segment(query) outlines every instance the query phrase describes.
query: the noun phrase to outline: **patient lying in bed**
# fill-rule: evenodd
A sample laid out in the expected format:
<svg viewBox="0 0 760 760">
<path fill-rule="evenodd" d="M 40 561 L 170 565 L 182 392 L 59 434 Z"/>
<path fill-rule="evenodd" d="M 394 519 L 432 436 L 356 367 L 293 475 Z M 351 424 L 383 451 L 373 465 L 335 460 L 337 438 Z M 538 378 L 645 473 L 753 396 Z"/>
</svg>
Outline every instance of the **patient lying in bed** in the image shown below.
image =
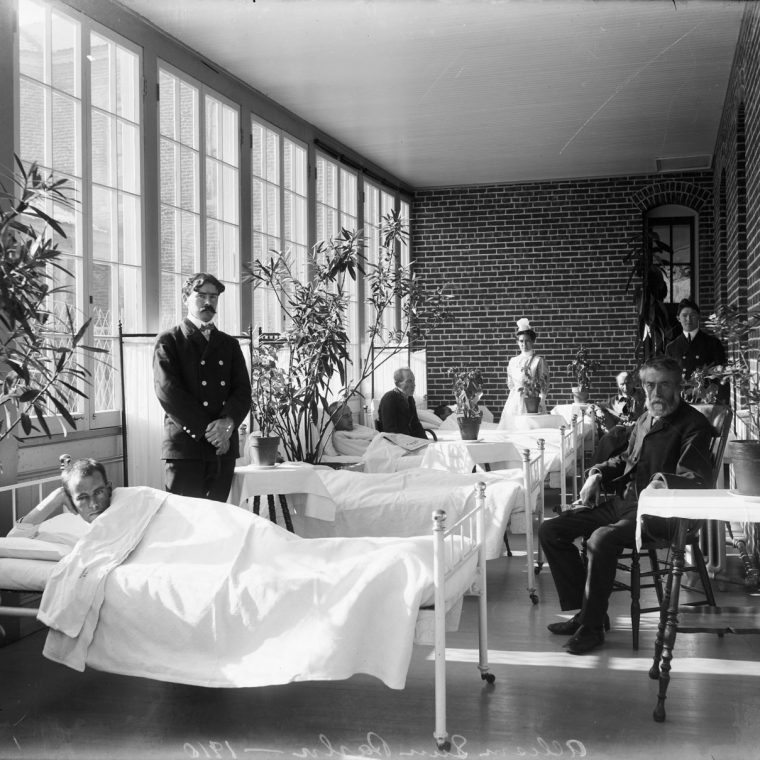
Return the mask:
<svg viewBox="0 0 760 760">
<path fill-rule="evenodd" d="M 57 564 L 45 589 L 38 618 L 51 628 L 44 650 L 46 657 L 81 670 L 87 665 L 106 671 L 207 686 L 254 686 L 299 680 L 344 679 L 357 672 L 374 675 L 393 688 L 404 688 L 419 607 L 433 597 L 432 537 L 399 538 L 303 539 L 237 507 L 179 496 L 148 488 L 116 488 L 110 508 L 96 520 L 71 553 Z M 466 575 L 460 593 L 473 581 Z"/>
</svg>

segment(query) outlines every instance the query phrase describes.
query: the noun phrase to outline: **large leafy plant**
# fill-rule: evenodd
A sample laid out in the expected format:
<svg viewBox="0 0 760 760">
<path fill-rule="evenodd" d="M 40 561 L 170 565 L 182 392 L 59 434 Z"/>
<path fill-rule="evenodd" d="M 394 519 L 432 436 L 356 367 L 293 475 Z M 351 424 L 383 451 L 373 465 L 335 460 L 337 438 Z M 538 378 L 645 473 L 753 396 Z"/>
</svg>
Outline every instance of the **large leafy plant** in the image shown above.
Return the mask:
<svg viewBox="0 0 760 760">
<path fill-rule="evenodd" d="M 740 403 L 746 411 L 747 433 L 755 439 L 760 440 L 760 368 L 756 359 L 752 362 L 750 341 L 753 331 L 760 331 L 760 307 L 748 310 L 733 306 L 721 307 L 705 321 L 706 328 L 727 345 L 731 353 L 731 360 L 724 366 L 715 365 L 704 369 L 693 381 L 697 388 L 701 385 L 709 388 L 711 384 L 731 382 L 738 393 Z"/>
<path fill-rule="evenodd" d="M 268 261 L 256 260 L 246 267 L 245 281 L 256 289 L 265 288 L 275 295 L 286 326 L 281 333 L 268 336 L 253 347 L 253 367 L 261 366 L 273 357 L 272 348 L 276 349 L 277 365 L 283 373 L 275 385 L 253 383 L 252 412 L 258 421 L 264 421 L 271 434 L 280 436 L 288 460 L 318 462 L 329 427 L 329 404 L 336 400 L 347 400 L 361 393 L 362 385 L 379 366 L 407 347 L 411 341 L 420 341 L 446 317 L 444 288 L 428 291 L 417 279 L 410 265 L 400 265 L 398 246 L 407 239 L 399 214 L 392 212 L 383 217 L 376 260 L 370 261 L 364 256 L 365 239 L 360 232 L 343 229 L 337 237 L 318 243 L 308 255 L 307 270 L 312 277 L 302 279 L 295 271 L 288 252 L 273 251 Z M 367 310 L 371 317 L 362 358 L 357 368 L 352 366 L 346 320 L 349 303 L 347 279 L 356 280 L 360 271 L 364 276 Z M 398 330 L 385 328 L 386 319 L 401 304 L 401 326 Z M 373 350 L 379 342 L 385 347 L 381 353 Z"/>
<path fill-rule="evenodd" d="M 54 236 L 66 237 L 60 223 L 47 212 L 52 204 L 69 208 L 72 204 L 67 180 L 44 175 L 35 164 L 28 168 L 16 157 L 17 173 L 11 179 L 11 187 L 0 181 L 0 408 L 0 442 L 11 434 L 18 439 L 38 429 L 51 436 L 48 419 L 61 419 L 73 429 L 76 425 L 69 406 L 75 396 L 86 397 L 83 387 L 89 373 L 78 360 L 78 350 L 96 350 L 83 345 L 82 340 L 90 320 L 77 327 L 71 308 L 61 306 L 62 295 L 67 290 L 54 284 L 56 270 L 69 275 L 59 261 L 61 254 Z"/>
<path fill-rule="evenodd" d="M 657 233 L 648 228 L 630 237 L 628 241 L 629 249 L 625 255 L 624 260 L 629 267 L 629 273 L 626 285 L 626 291 L 631 292 L 637 312 L 637 335 L 636 358 L 641 361 L 663 352 L 670 326 L 670 318 L 664 303 L 668 290 L 665 274 L 666 263 L 661 254 L 672 254 L 672 247 L 662 241 Z"/>
</svg>

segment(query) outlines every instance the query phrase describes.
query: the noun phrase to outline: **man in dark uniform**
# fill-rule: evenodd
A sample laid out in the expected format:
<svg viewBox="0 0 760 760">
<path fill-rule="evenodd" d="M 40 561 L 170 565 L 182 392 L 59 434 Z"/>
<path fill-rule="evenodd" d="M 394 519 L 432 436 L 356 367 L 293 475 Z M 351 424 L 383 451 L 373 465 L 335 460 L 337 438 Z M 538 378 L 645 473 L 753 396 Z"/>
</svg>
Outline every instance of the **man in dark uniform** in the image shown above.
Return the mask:
<svg viewBox="0 0 760 760">
<path fill-rule="evenodd" d="M 250 410 L 251 388 L 249 376 L 240 345 L 236 339 L 217 329 L 213 323 L 219 296 L 226 288 L 214 275 L 198 272 L 189 277 L 182 288 L 183 302 L 187 307 L 187 316 L 181 323 L 158 336 L 154 351 L 154 386 L 159 401 L 165 412 L 162 457 L 165 461 L 165 485 L 168 492 L 226 502 L 240 449 L 236 430 Z"/>
<path fill-rule="evenodd" d="M 699 329 L 700 311 L 698 305 L 693 300 L 686 298 L 679 302 L 677 313 L 678 320 L 681 325 L 683 332 L 668 344 L 665 350 L 666 355 L 676 359 L 681 366 L 684 380 L 689 380 L 694 370 L 713 365 L 726 365 L 726 353 L 723 345 L 718 338 Z M 719 384 L 717 391 L 717 403 L 729 404 L 730 393 L 728 384 Z"/>
<path fill-rule="evenodd" d="M 400 433 L 424 439 L 426 435 L 418 416 L 413 395 L 415 388 L 415 377 L 410 368 L 400 368 L 395 371 L 393 376 L 395 388 L 385 393 L 380 402 L 378 411 L 380 431 L 388 433 Z"/>
</svg>

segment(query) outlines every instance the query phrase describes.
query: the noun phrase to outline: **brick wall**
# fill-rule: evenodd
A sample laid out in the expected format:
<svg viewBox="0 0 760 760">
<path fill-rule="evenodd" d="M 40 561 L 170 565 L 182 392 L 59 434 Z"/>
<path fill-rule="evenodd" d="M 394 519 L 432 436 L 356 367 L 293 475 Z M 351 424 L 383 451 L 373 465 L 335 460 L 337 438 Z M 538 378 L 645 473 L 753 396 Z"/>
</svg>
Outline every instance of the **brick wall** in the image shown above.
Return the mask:
<svg viewBox="0 0 760 760">
<path fill-rule="evenodd" d="M 726 219 L 725 256 L 722 265 L 718 262 L 717 275 L 725 279 L 727 302 L 731 304 L 755 306 L 760 305 L 760 186 L 760 122 L 758 112 L 760 105 L 760 10 L 756 5 L 748 4 L 740 33 L 715 148 L 714 173 L 714 186 L 717 199 L 723 182 L 725 186 L 724 200 L 716 204 L 715 220 Z"/>
<path fill-rule="evenodd" d="M 412 216 L 412 241 L 417 270 L 425 283 L 449 282 L 454 296 L 451 322 L 427 341 L 428 404 L 451 400 L 446 369 L 457 365 L 478 366 L 485 374 L 487 391 L 483 401 L 498 416 L 506 399 L 506 370 L 508 359 L 518 351 L 513 335 L 517 318 L 529 317 L 538 334 L 537 349 L 548 361 L 551 375 L 549 405 L 571 402 L 571 380 L 564 369 L 579 345 L 589 346 L 603 367 L 592 389 L 592 398 L 602 398 L 614 392 L 614 374 L 633 365 L 637 329 L 632 294 L 625 291 L 629 268 L 624 259 L 631 237 L 641 230 L 643 212 L 660 204 L 677 203 L 699 211 L 700 268 L 710 274 L 702 278 L 699 296 L 703 308 L 712 308 L 713 193 L 711 172 L 685 173 L 435 189 L 415 192 Z"/>
</svg>

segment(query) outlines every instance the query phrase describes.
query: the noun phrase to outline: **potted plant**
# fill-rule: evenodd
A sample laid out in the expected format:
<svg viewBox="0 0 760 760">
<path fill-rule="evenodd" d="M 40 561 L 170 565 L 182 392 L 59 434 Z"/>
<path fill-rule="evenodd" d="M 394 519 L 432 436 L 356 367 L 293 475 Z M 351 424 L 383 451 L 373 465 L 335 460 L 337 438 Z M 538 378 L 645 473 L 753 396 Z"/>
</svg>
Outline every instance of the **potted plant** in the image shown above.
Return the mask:
<svg viewBox="0 0 760 760">
<path fill-rule="evenodd" d="M 629 249 L 624 258 L 630 269 L 626 285 L 626 292 L 631 292 L 637 313 L 637 335 L 636 358 L 641 362 L 664 351 L 670 326 L 670 318 L 664 302 L 668 292 L 665 270 L 673 251 L 671 246 L 662 241 L 657 233 L 645 227 L 628 239 Z M 667 261 L 659 254 L 668 254 Z"/>
<path fill-rule="evenodd" d="M 477 440 L 482 417 L 482 411 L 479 407 L 479 402 L 483 395 L 483 378 L 480 370 L 459 368 L 447 371 L 452 378 L 453 391 L 457 409 L 456 414 L 462 440 Z"/>
<path fill-rule="evenodd" d="M 255 289 L 265 287 L 275 295 L 287 326 L 280 334 L 268 337 L 283 373 L 273 385 L 265 386 L 264 399 L 258 397 L 253 400 L 254 409 L 275 409 L 267 421 L 268 430 L 280 437 L 286 457 L 292 461 L 319 463 L 330 424 L 329 405 L 336 400 L 347 401 L 361 392 L 364 383 L 380 365 L 408 347 L 410 342 L 421 340 L 447 317 L 445 287 L 428 290 L 417 280 L 411 264 L 401 266 L 397 250 L 406 237 L 406 231 L 397 212 L 393 211 L 383 217 L 377 254 L 372 262 L 363 255 L 365 241 L 361 232 L 342 229 L 337 237 L 319 243 L 309 252 L 307 266 L 308 278 L 300 278 L 295 272 L 288 253 L 275 251 L 267 261 L 256 260 L 247 266 L 244 281 Z M 356 279 L 357 270 L 364 274 L 367 312 L 372 315 L 360 363 L 354 368 L 351 360 L 347 330 L 348 295 L 347 278 Z M 261 342 L 254 349 L 254 367 L 270 360 L 269 348 Z M 399 303 L 401 307 L 400 329 L 390 330 L 385 327 L 386 316 L 394 312 Z M 385 350 L 378 352 L 373 350 L 380 342 Z"/>
<path fill-rule="evenodd" d="M 248 450 L 247 458 L 253 464 L 261 466 L 271 466 L 275 464 L 281 440 L 279 435 L 273 434 L 279 416 L 285 411 L 287 403 L 287 380 L 284 370 L 278 366 L 277 344 L 262 342 L 259 335 L 259 340 L 253 352 L 251 370 L 252 401 L 251 406 L 253 416 L 258 430 L 250 434 L 247 444 Z"/>
<path fill-rule="evenodd" d="M 544 380 L 530 369 L 530 366 L 525 366 L 522 371 L 520 384 L 518 390 L 523 399 L 527 413 L 538 413 L 541 400 L 541 394 L 546 391 Z"/>
<path fill-rule="evenodd" d="M 593 376 L 600 367 L 600 363 L 592 358 L 589 350 L 582 346 L 576 351 L 574 358 L 567 366 L 567 370 L 574 382 L 572 389 L 574 402 L 579 403 L 584 403 L 588 401 L 590 387 Z"/>
<path fill-rule="evenodd" d="M 731 382 L 734 390 L 735 406 L 737 410 L 736 418 L 743 430 L 740 434 L 746 436 L 741 439 L 728 441 L 726 452 L 733 466 L 736 490 L 745 495 L 760 496 L 760 368 L 756 361 L 754 367 L 750 359 L 749 339 L 753 331 L 760 329 L 760 307 L 748 310 L 732 306 L 720 308 L 705 321 L 706 328 L 729 346 L 733 358 L 724 366 L 706 367 L 694 381 L 709 387 L 717 383 Z M 702 400 L 710 401 L 710 396 Z"/>
<path fill-rule="evenodd" d="M 87 397 L 83 388 L 88 379 L 88 370 L 77 361 L 79 350 L 104 351 L 81 344 L 90 320 L 77 327 L 71 307 L 60 308 L 66 288 L 54 286 L 54 270 L 69 274 L 61 264 L 56 235 L 66 238 L 61 224 L 44 210 L 52 203 L 62 207 L 72 207 L 67 180 L 44 176 L 35 163 L 28 168 L 16 157 L 17 175 L 12 178 L 14 189 L 9 189 L 0 182 L 0 443 L 10 436 L 19 440 L 37 430 L 51 436 L 48 420 L 52 417 L 61 419 L 73 429 L 77 426 L 70 410 L 75 396 Z"/>
</svg>

